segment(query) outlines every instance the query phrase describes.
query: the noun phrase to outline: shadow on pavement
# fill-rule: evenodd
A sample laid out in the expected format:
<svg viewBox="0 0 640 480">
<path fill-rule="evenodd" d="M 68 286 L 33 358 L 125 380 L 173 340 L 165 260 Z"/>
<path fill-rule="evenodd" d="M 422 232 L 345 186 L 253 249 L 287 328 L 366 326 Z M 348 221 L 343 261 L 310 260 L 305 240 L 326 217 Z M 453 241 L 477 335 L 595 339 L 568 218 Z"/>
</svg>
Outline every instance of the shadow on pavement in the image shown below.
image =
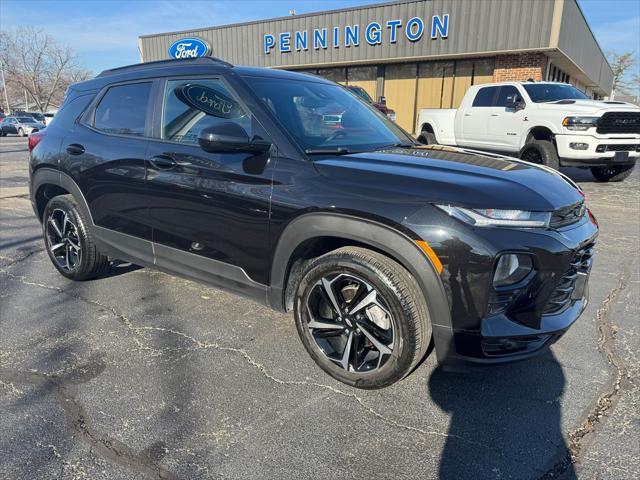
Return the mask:
<svg viewBox="0 0 640 480">
<path fill-rule="evenodd" d="M 560 401 L 565 385 L 565 377 L 559 364 L 552 353 L 548 352 L 541 357 L 517 364 L 492 367 L 463 374 L 444 372 L 439 368 L 434 371 L 428 381 L 429 393 L 438 406 L 451 414 L 447 440 L 440 461 L 438 479 L 485 478 L 512 478 L 533 479 L 540 478 L 566 455 L 567 447 L 562 431 Z M 570 464 L 562 479 L 569 480 L 576 478 L 573 468 Z"/>
</svg>

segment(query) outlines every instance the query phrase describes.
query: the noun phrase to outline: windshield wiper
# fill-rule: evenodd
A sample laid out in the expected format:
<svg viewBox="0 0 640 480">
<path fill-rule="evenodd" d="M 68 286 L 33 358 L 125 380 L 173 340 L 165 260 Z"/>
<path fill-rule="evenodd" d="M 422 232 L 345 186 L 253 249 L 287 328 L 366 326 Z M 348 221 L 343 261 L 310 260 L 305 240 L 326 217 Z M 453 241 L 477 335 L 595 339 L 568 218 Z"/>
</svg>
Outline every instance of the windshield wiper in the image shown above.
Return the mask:
<svg viewBox="0 0 640 480">
<path fill-rule="evenodd" d="M 355 153 L 344 147 L 337 147 L 335 148 L 320 148 L 306 149 L 303 151 L 308 155 L 325 154 L 343 155 L 344 154 Z"/>
</svg>

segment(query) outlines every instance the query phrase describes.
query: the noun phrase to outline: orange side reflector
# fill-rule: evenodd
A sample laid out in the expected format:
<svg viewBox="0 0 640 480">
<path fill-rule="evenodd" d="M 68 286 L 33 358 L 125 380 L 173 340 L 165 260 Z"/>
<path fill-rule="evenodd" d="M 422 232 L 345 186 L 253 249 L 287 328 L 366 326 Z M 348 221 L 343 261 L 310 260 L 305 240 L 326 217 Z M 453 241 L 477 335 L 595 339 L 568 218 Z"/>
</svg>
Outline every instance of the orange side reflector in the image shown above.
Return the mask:
<svg viewBox="0 0 640 480">
<path fill-rule="evenodd" d="M 422 240 L 415 240 L 416 243 L 426 254 L 439 274 L 442 274 L 443 267 L 441 262 L 433 250 L 428 243 Z"/>
</svg>

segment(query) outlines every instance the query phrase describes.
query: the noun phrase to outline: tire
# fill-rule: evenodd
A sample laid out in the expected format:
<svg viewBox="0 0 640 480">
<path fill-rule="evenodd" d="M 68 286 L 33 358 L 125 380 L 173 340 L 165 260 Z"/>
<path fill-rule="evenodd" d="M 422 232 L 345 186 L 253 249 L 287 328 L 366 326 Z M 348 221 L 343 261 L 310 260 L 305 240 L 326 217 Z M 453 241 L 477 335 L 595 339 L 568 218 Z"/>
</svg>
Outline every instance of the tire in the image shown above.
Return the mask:
<svg viewBox="0 0 640 480">
<path fill-rule="evenodd" d="M 605 167 L 591 167 L 590 169 L 595 179 L 600 182 L 618 182 L 623 180 L 630 176 L 636 164 L 632 164 L 630 165 L 616 165 Z"/>
<path fill-rule="evenodd" d="M 303 267 L 294 299 L 294 313 L 298 333 L 309 354 L 324 371 L 341 382 L 358 388 L 369 389 L 383 388 L 400 380 L 410 373 L 424 357 L 432 335 L 426 302 L 420 288 L 409 272 L 393 260 L 379 253 L 358 247 L 344 247 L 311 260 Z M 346 355 L 348 345 L 354 346 Z M 333 294 L 334 303 L 328 293 Z M 336 315 L 336 307 L 341 313 Z"/>
<path fill-rule="evenodd" d="M 560 164 L 558 155 L 554 144 L 548 140 L 533 140 L 525 145 L 520 153 L 520 159 L 534 163 L 541 164 L 559 171 Z"/>
<path fill-rule="evenodd" d="M 108 258 L 100 253 L 91 234 L 87 228 L 88 223 L 79 210 L 75 201 L 71 195 L 63 195 L 52 198 L 48 203 L 43 214 L 43 235 L 46 249 L 53 264 L 60 273 L 67 278 L 78 281 L 94 278 L 108 270 L 109 266 Z"/>
<path fill-rule="evenodd" d="M 424 144 L 429 145 L 437 145 L 438 143 L 434 133 L 426 131 L 423 131 L 419 137 L 418 136 L 418 141 Z"/>
<path fill-rule="evenodd" d="M 25 134 L 22 128 L 19 128 L 17 134 L 18 136 L 23 137 L 25 136 Z"/>
</svg>

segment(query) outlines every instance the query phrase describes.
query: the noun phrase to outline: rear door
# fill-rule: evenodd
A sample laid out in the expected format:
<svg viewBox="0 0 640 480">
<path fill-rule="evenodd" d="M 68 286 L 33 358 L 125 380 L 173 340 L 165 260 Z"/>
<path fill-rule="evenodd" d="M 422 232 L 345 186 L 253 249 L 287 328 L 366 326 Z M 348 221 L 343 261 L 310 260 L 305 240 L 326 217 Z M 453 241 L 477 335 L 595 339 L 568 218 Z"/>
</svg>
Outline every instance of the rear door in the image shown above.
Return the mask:
<svg viewBox="0 0 640 480">
<path fill-rule="evenodd" d="M 458 113 L 461 117 L 460 139 L 457 138 L 457 143 L 462 146 L 481 148 L 485 146 L 488 142 L 488 124 L 495 96 L 499 87 L 482 87 L 477 92 L 472 102 L 471 106 L 461 109 Z M 456 132 L 456 137 L 458 136 L 458 132 Z"/>
<path fill-rule="evenodd" d="M 519 149 L 521 136 L 524 128 L 525 109 L 516 109 L 507 107 L 507 97 L 515 95 L 519 100 L 524 100 L 516 87 L 512 85 L 502 85 L 496 98 L 494 106 L 491 109 L 491 113 L 488 124 L 488 139 L 491 144 L 494 145 L 496 150 L 501 150 L 507 152 L 517 152 Z"/>
<path fill-rule="evenodd" d="M 209 153 L 199 147 L 198 135 L 204 128 L 230 121 L 239 124 L 250 137 L 269 138 L 235 88 L 221 76 L 167 78 L 162 84 L 155 132 L 147 153 L 147 178 L 150 217 L 153 223 L 153 242 L 158 267 L 184 274 L 206 282 L 253 296 L 265 294 L 263 288 L 268 281 L 269 249 L 268 237 L 270 200 L 273 169 L 270 153 L 259 156 L 243 152 Z"/>
<path fill-rule="evenodd" d="M 123 253 L 125 257 L 134 257 L 149 263 L 153 262 L 151 243 L 151 223 L 148 216 L 145 181 L 145 159 L 148 143 L 154 82 L 147 80 L 115 84 L 102 90 L 74 130 L 64 137 L 61 150 L 61 170 L 71 176 L 80 188 L 88 204 L 95 225 L 102 228 L 99 236 Z"/>
</svg>

